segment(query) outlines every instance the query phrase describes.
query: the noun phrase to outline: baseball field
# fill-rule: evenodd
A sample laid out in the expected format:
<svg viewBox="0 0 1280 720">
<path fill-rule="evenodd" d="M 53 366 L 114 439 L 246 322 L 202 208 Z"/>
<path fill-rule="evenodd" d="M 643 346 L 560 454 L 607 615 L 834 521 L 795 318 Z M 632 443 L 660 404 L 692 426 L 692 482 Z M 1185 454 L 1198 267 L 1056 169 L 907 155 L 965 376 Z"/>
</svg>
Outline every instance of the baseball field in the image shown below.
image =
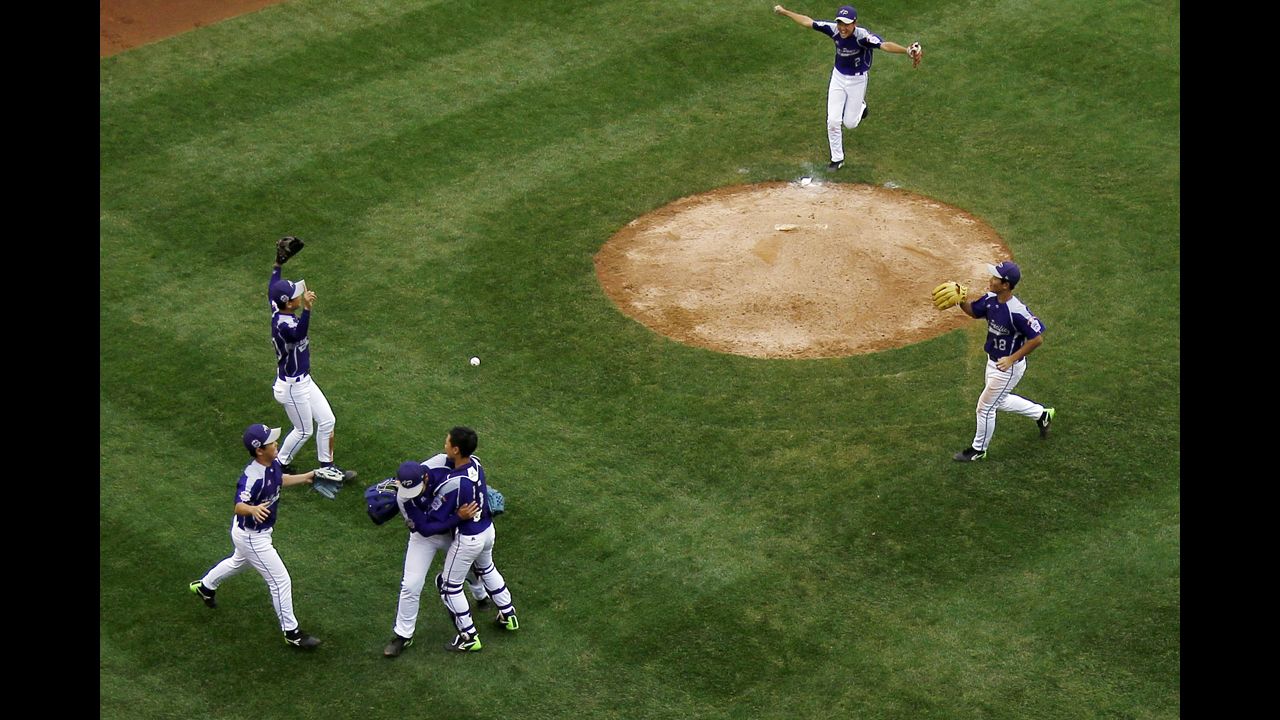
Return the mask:
<svg viewBox="0 0 1280 720">
<path fill-rule="evenodd" d="M 771 13 L 773 1 L 411 2 L 404 0 L 293 0 L 100 60 L 100 702 L 102 718 L 286 719 L 309 718 L 1175 718 L 1180 716 L 1180 317 L 1177 303 L 1180 268 L 1180 3 L 1144 0 L 860 2 L 859 24 L 897 43 L 922 42 L 922 65 L 879 52 L 868 84 L 869 119 L 845 134 L 846 166 L 828 174 L 825 111 L 832 42 Z M 983 381 L 982 322 L 897 348 L 818 360 L 748 357 L 679 343 L 632 319 L 603 292 L 593 261 L 606 241 L 634 219 L 681 198 L 741 184 L 791 182 L 805 174 L 829 183 L 892 184 L 972 214 L 996 230 L 1024 273 L 1016 293 L 1048 328 L 1017 392 L 1058 409 L 1047 440 L 1029 419 L 1003 414 L 985 461 L 951 460 L 974 436 L 974 406 Z M 302 487 L 284 489 L 274 541 L 292 576 L 296 615 L 325 644 L 310 654 L 284 645 L 263 579 L 251 570 L 224 583 L 210 611 L 186 587 L 232 550 L 228 533 L 247 424 L 291 427 L 271 391 L 275 368 L 265 294 L 276 238 L 294 233 L 308 241 L 284 272 L 317 293 L 310 331 L 312 370 L 336 413 L 336 460 L 361 476 L 332 501 Z M 500 636 L 480 614 L 482 653 L 446 654 L 452 624 L 427 587 L 414 645 L 392 661 L 381 656 L 394 620 L 407 533 L 398 521 L 375 527 L 365 513 L 362 488 L 440 450 L 447 429 L 474 426 L 490 483 L 507 496 L 494 554 L 520 609 L 521 631 Z M 788 9 L 829 21 L 839 4 L 789 3 Z M 296 461 L 306 470 L 316 462 L 314 437 Z M 928 293 L 898 297 L 901 305 L 928 306 Z"/>
</svg>

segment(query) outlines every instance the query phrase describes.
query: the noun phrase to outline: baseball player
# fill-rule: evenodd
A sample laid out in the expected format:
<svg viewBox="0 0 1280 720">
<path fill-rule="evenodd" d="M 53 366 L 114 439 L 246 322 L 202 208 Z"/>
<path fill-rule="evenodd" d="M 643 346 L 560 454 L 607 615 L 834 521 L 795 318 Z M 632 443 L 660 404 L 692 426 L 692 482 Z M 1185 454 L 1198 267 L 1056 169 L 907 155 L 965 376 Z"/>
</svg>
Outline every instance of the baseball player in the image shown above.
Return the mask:
<svg viewBox="0 0 1280 720">
<path fill-rule="evenodd" d="M 429 567 L 437 551 L 447 550 L 453 538 L 453 530 L 463 518 L 472 516 L 480 508 L 474 502 L 453 511 L 446 507 L 432 508 L 436 490 L 451 466 L 446 454 L 438 454 L 422 462 L 406 461 L 399 466 L 396 477 L 399 483 L 397 503 L 410 531 L 405 560 L 393 637 L 384 649 L 384 657 L 397 657 L 413 643 L 421 593 Z M 488 605 L 488 596 L 482 583 L 477 578 L 470 581 L 472 593 L 481 608 Z"/>
<path fill-rule="evenodd" d="M 890 53 L 910 55 L 914 67 L 918 65 L 923 54 L 918 43 L 913 43 L 909 48 L 885 40 L 864 28 L 857 26 L 857 10 L 850 5 L 840 6 L 835 21 L 816 21 L 809 17 L 790 11 L 780 5 L 774 5 L 774 13 L 788 17 L 801 26 L 815 30 L 833 39 L 835 46 L 835 59 L 828 90 L 827 117 L 827 130 L 831 159 L 828 170 L 841 169 L 845 158 L 842 137 L 842 126 L 854 130 L 869 113 L 864 99 L 874 50 L 879 49 Z"/>
<path fill-rule="evenodd" d="M 989 292 L 971 303 L 966 298 L 958 303 L 963 312 L 976 319 L 986 318 L 988 330 L 984 349 L 988 357 L 985 372 L 985 386 L 979 397 L 976 410 L 976 432 L 971 445 L 953 456 L 956 461 L 976 461 L 984 458 L 995 429 L 997 411 L 1004 411 L 1035 418 L 1042 438 L 1047 437 L 1056 410 L 1011 393 L 1025 374 L 1026 356 L 1043 344 L 1044 325 L 1012 291 L 1021 279 L 1020 267 L 1010 260 L 986 266 L 990 275 Z"/>
<path fill-rule="evenodd" d="M 261 423 L 248 426 L 243 435 L 243 443 L 251 458 L 238 480 L 235 498 L 234 513 L 230 531 L 234 549 L 233 554 L 219 562 L 200 579 L 189 584 L 189 590 L 201 598 L 208 608 L 216 608 L 215 592 L 224 580 L 243 571 L 247 563 L 259 572 L 266 582 L 286 643 L 292 646 L 308 649 L 318 646 L 321 641 L 301 630 L 294 615 L 290 576 L 272 541 L 281 488 L 312 482 L 315 470 L 302 474 L 284 474 L 278 455 L 279 428 L 269 428 Z"/>
<path fill-rule="evenodd" d="M 344 482 L 355 479 L 357 472 L 337 468 L 333 461 L 335 416 L 325 395 L 310 375 L 309 323 L 316 294 L 307 288 L 304 279 L 295 283 L 281 277 L 281 262 L 277 259 L 268 285 L 272 312 L 271 331 L 278 367 L 273 389 L 275 400 L 282 405 L 293 426 L 280 448 L 279 459 L 292 472 L 292 462 L 303 445 L 311 436 L 315 424 L 318 458 L 322 467 L 334 467 L 343 472 Z M 300 317 L 294 315 L 300 306 L 303 310 Z"/>
<path fill-rule="evenodd" d="M 491 512 L 486 497 L 487 483 L 484 469 L 473 453 L 478 443 L 477 434 L 471 428 L 460 426 L 451 429 L 445 439 L 444 452 L 453 463 L 453 468 L 446 471 L 435 492 L 432 509 L 451 511 L 474 504 L 480 509 L 457 525 L 445 559 L 442 573 L 436 576 L 436 584 L 443 602 L 453 617 L 458 633 L 446 649 L 460 652 L 479 651 L 482 646 L 462 591 L 462 585 L 467 573 L 473 566 L 498 610 L 495 621 L 500 628 L 510 632 L 518 630 L 519 626 L 511 595 L 492 558 L 495 535 Z"/>
</svg>

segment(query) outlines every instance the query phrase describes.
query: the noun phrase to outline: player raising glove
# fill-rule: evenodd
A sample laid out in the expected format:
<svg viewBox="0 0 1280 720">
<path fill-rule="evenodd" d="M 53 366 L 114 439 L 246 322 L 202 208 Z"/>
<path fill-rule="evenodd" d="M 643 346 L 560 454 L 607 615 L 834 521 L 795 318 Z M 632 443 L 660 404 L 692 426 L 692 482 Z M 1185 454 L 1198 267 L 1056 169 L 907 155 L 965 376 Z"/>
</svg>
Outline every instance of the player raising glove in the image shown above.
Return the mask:
<svg viewBox="0 0 1280 720">
<path fill-rule="evenodd" d="M 277 248 L 276 261 L 276 265 L 283 265 L 293 256 L 302 250 L 305 244 L 302 239 L 292 236 L 286 236 L 279 239 L 276 244 Z"/>
<path fill-rule="evenodd" d="M 341 489 L 345 479 L 343 471 L 330 467 L 322 467 L 315 470 L 312 482 L 313 489 L 325 497 L 332 500 Z"/>
<path fill-rule="evenodd" d="M 932 301 L 935 307 L 939 310 L 944 310 L 949 308 L 962 302 L 967 298 L 968 290 L 967 286 L 958 283 L 954 281 L 948 281 L 937 286 L 932 293 Z"/>
</svg>

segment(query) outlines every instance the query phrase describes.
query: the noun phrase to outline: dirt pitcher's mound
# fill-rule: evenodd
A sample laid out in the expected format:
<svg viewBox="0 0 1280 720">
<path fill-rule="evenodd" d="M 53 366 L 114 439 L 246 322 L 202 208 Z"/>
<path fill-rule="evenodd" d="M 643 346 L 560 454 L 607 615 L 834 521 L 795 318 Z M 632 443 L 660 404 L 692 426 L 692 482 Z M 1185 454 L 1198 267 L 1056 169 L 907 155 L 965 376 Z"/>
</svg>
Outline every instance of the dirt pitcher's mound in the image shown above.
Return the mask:
<svg viewBox="0 0 1280 720">
<path fill-rule="evenodd" d="M 993 228 L 964 211 L 909 192 L 867 185 L 778 182 L 725 188 L 678 200 L 632 221 L 606 242 L 595 258 L 596 272 L 606 293 L 625 313 L 650 328 L 684 343 L 752 357 L 785 358 L 837 357 L 904 346 L 962 326 L 971 321 L 958 308 L 940 312 L 931 305 L 931 290 L 942 281 L 955 280 L 970 286 L 970 298 L 987 288 L 985 265 L 1013 257 Z"/>
</svg>

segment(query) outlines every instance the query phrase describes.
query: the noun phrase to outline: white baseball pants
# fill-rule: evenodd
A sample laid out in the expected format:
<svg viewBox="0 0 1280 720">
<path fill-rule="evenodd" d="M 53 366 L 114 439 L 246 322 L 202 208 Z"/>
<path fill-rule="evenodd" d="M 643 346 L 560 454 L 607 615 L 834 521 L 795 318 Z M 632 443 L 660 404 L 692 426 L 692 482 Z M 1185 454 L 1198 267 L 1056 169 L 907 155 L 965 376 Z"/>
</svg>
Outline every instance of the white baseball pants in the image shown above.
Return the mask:
<svg viewBox="0 0 1280 720">
<path fill-rule="evenodd" d="M 985 386 L 978 400 L 976 411 L 976 433 L 972 444 L 973 448 L 982 451 L 986 450 L 995 430 L 997 411 L 1011 412 L 1038 420 L 1045 410 L 1043 406 L 1011 392 L 1018 384 L 1026 371 L 1026 359 L 1023 358 L 1013 365 L 1009 371 L 1002 371 L 998 369 L 995 362 L 988 359 L 985 371 Z"/>
<path fill-rule="evenodd" d="M 867 74 L 853 75 L 844 75 L 833 68 L 828 93 L 827 118 L 828 137 L 832 162 L 838 162 L 844 159 L 842 135 L 842 126 L 853 130 L 861 123 L 867 84 Z"/>
<path fill-rule="evenodd" d="M 466 634 L 476 632 L 468 605 L 462 594 L 462 584 L 467 572 L 474 564 L 475 570 L 498 610 L 507 616 L 514 613 L 511 595 L 502 576 L 492 562 L 492 552 L 496 535 L 494 525 L 475 535 L 457 534 L 449 548 L 441 575 L 437 576 L 437 584 L 443 602 L 453 617 L 459 633 Z"/>
<path fill-rule="evenodd" d="M 264 531 L 244 530 L 235 525 L 233 520 L 231 535 L 234 548 L 233 554 L 215 565 L 200 581 L 207 589 L 216 590 L 224 580 L 243 571 L 247 563 L 259 572 L 267 584 L 282 631 L 289 632 L 297 628 L 299 624 L 294 615 L 293 611 L 290 575 L 272 542 L 273 528 Z"/>
<path fill-rule="evenodd" d="M 333 462 L 333 435 L 336 419 L 327 399 L 308 373 L 297 379 L 276 379 L 273 390 L 276 401 L 282 405 L 293 427 L 280 445 L 278 458 L 283 465 L 291 463 L 302 446 L 313 434 L 313 422 L 316 426 L 318 462 Z"/>
<path fill-rule="evenodd" d="M 405 560 L 394 632 L 401 637 L 412 638 L 415 632 L 421 593 L 429 567 L 437 551 L 448 549 L 452 541 L 450 534 L 444 533 L 426 537 L 416 532 L 410 532 Z M 469 583 L 472 595 L 478 601 L 486 596 L 485 586 L 476 578 Z"/>
</svg>

